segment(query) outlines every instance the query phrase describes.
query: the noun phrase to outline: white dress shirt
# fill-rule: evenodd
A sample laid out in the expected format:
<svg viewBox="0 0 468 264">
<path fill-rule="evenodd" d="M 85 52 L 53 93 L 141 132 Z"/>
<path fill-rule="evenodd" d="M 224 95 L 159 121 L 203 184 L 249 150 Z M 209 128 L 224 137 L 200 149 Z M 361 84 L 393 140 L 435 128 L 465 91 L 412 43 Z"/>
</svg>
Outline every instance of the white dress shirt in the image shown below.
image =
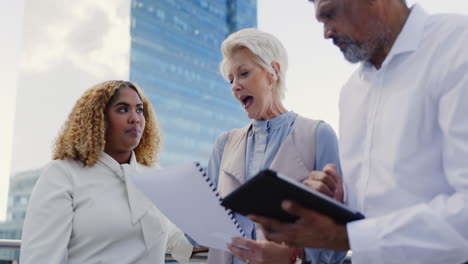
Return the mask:
<svg viewBox="0 0 468 264">
<path fill-rule="evenodd" d="M 83 167 L 81 162 L 73 160 L 55 160 L 50 163 L 39 178 L 32 192 L 23 229 L 22 243 L 20 258 L 21 264 L 38 263 L 68 263 L 72 264 L 115 263 L 163 264 L 166 251 L 170 252 L 180 263 L 188 263 L 192 248 L 182 232 L 173 224 L 132 184 L 126 178 L 128 174 L 144 170 L 146 167 L 138 163 L 133 153 L 130 163 L 121 165 L 103 151 L 94 167 Z"/>
<path fill-rule="evenodd" d="M 456 15 L 427 15 L 420 6 L 414 5 L 403 29 L 379 71 L 369 63 L 363 63 L 342 89 L 340 100 L 340 152 L 348 205 L 364 213 L 368 219 L 347 224 L 353 264 L 370 263 L 417 263 L 458 264 L 468 260 L 468 17 Z"/>
</svg>

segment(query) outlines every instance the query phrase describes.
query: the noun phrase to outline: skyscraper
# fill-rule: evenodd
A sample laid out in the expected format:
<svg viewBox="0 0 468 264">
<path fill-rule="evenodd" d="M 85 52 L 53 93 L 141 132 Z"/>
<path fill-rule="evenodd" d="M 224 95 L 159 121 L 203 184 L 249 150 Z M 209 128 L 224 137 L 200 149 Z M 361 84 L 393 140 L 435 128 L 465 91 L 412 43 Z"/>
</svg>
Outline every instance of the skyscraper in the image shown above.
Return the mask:
<svg viewBox="0 0 468 264">
<path fill-rule="evenodd" d="M 5 222 L 0 222 L 0 239 L 21 239 L 22 228 L 30 195 L 34 185 L 41 174 L 42 169 L 37 169 L 35 170 L 29 170 L 15 174 L 10 180 L 10 184 L 8 196 L 8 201 L 7 218 Z M 19 260 L 19 250 L 12 250 L 0 249 L 0 260 L 4 259 L 9 260 Z"/>
<path fill-rule="evenodd" d="M 231 94 L 230 85 L 220 76 L 218 67 L 222 57 L 220 50 L 221 43 L 228 35 L 243 28 L 257 26 L 257 15 L 256 0 L 132 0 L 131 13 L 131 48 L 130 79 L 143 87 L 146 94 L 154 105 L 163 133 L 163 149 L 160 162 L 163 166 L 184 162 L 197 161 L 206 164 L 216 137 L 224 131 L 243 126 L 248 122 L 245 112 Z"/>
</svg>

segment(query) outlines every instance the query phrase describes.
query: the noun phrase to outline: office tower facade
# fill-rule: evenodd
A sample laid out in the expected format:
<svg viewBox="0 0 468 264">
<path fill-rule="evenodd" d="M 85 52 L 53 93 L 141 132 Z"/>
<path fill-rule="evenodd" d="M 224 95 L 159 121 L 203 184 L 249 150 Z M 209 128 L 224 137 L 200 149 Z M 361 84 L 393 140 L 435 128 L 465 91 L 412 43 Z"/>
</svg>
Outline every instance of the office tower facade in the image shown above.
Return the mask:
<svg viewBox="0 0 468 264">
<path fill-rule="evenodd" d="M 23 221 L 25 217 L 28 203 L 31 192 L 35 184 L 41 173 L 42 169 L 35 169 L 22 172 L 16 174 L 11 178 L 10 183 L 8 198 L 7 213 L 7 221 Z"/>
<path fill-rule="evenodd" d="M 221 76 L 218 69 L 222 56 L 220 50 L 221 43 L 228 35 L 243 28 L 257 27 L 257 4 L 255 0 L 132 0 L 131 11 L 131 52 L 130 79 L 141 86 L 154 105 L 163 135 L 163 146 L 160 162 L 162 166 L 194 161 L 198 161 L 206 165 L 216 137 L 223 132 L 247 124 L 248 120 L 244 111 L 238 102 L 232 97 L 230 86 Z"/>
<path fill-rule="evenodd" d="M 18 173 L 12 176 L 10 182 L 8 195 L 7 216 L 6 221 L 0 224 L 0 239 L 21 239 L 22 229 L 23 224 L 27 208 L 27 206 L 31 192 L 42 170 L 40 168 L 35 170 L 30 170 Z M 19 250 L 14 250 L 0 249 L 0 260 L 10 260 L 19 261 Z"/>
</svg>

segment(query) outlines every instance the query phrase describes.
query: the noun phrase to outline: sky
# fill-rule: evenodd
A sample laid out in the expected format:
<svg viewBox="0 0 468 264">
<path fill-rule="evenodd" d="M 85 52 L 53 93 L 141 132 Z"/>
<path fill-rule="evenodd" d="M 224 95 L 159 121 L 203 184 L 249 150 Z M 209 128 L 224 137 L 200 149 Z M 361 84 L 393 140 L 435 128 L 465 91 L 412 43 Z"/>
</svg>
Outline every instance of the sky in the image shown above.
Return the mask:
<svg viewBox="0 0 468 264">
<path fill-rule="evenodd" d="M 6 98 L 0 105 L 2 113 L 7 113 L 6 120 L 2 120 L 2 128 L 0 132 L 0 220 L 4 220 L 9 176 L 15 172 L 39 168 L 45 165 L 51 158 L 52 145 L 63 123 L 75 102 L 85 89 L 99 82 L 109 79 L 129 79 L 130 24 L 130 0 L 87 0 L 73 1 L 51 0 L 18 0 L 12 1 L 0 0 L 0 16 L 0 27 L 0 32 L 7 32 L 0 35 L 2 46 L 0 50 L 0 65 L 2 81 L 6 78 L 6 85 L 1 86 L 2 97 Z"/>
<path fill-rule="evenodd" d="M 9 173 L 40 168 L 50 160 L 52 144 L 75 101 L 85 89 L 98 82 L 109 79 L 128 79 L 130 39 L 130 7 L 129 0 L 89 0 L 71 1 L 49 0 L 36 1 L 32 0 L 0 0 L 0 59 L 0 73 L 3 83 L 0 87 L 3 101 L 0 105 L 1 116 L 0 143 L 0 221 L 5 218 Z M 258 27 L 277 36 L 287 49 L 289 56 L 289 67 L 287 77 L 287 91 L 284 103 L 287 108 L 308 117 L 324 120 L 334 128 L 338 129 L 338 96 L 341 87 L 356 66 L 346 62 L 338 49 L 327 40 L 323 39 L 322 26 L 314 19 L 314 6 L 305 0 L 258 0 Z M 468 0 L 418 0 L 428 12 L 452 12 L 468 14 Z M 416 1 L 407 1 L 410 5 Z"/>
</svg>

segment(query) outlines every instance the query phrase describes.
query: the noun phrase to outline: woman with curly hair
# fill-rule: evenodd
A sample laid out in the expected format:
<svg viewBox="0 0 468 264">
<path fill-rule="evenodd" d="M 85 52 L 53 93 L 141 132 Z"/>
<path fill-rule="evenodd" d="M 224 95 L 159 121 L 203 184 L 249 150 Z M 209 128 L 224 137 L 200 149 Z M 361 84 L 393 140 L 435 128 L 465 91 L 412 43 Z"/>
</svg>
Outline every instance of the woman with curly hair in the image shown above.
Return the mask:
<svg viewBox="0 0 468 264">
<path fill-rule="evenodd" d="M 193 248 L 182 232 L 172 223 L 127 179 L 127 175 L 139 172 L 156 165 L 160 148 L 160 132 L 154 111 L 149 101 L 138 86 L 126 81 L 106 81 L 88 89 L 76 103 L 56 141 L 53 160 L 44 170 L 32 192 L 24 224 L 20 258 L 22 264 L 35 263 L 164 263 L 165 251 L 171 252 L 174 258 L 181 263 L 187 263 Z"/>
</svg>

